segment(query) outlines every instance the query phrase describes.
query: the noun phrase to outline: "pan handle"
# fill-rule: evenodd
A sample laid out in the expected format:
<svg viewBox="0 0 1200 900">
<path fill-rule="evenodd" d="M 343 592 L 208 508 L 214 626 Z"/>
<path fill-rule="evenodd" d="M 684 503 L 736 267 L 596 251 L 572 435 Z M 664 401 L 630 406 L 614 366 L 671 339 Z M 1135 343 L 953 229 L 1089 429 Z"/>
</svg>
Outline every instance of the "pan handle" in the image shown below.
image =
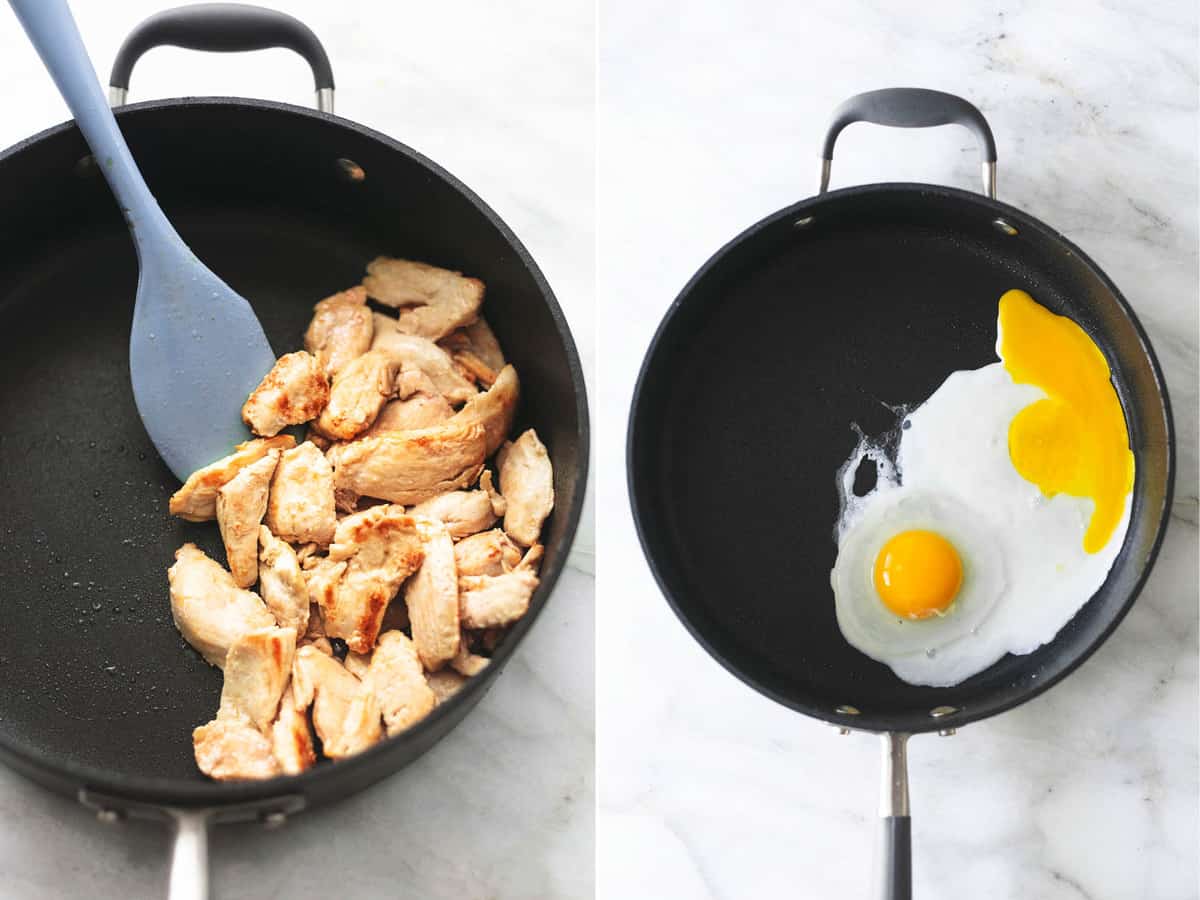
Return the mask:
<svg viewBox="0 0 1200 900">
<path fill-rule="evenodd" d="M 882 737 L 882 782 L 880 816 L 880 835 L 876 855 L 876 897 L 880 900 L 912 900 L 911 822 L 910 814 L 907 775 L 906 745 L 909 735 L 902 733 L 884 733 Z"/>
<path fill-rule="evenodd" d="M 310 28 L 296 18 L 268 8 L 232 3 L 203 3 L 170 9 L 150 16 L 133 29 L 118 51 L 110 76 L 109 104 L 117 108 L 125 103 L 132 71 L 138 59 L 151 48 L 166 45 L 211 52 L 242 52 L 278 47 L 288 48 L 303 56 L 313 70 L 318 110 L 333 113 L 334 82 L 329 59 L 322 45 Z"/>
<path fill-rule="evenodd" d="M 955 95 L 933 90 L 917 88 L 890 88 L 858 94 L 843 102 L 836 110 L 825 136 L 821 157 L 822 163 L 819 193 L 825 193 L 829 185 L 834 146 L 842 130 L 854 122 L 864 122 L 900 128 L 922 128 L 953 124 L 963 125 L 974 134 L 983 155 L 982 172 L 984 192 L 991 199 L 996 199 L 996 147 L 992 132 L 983 114 L 971 103 Z"/>
<path fill-rule="evenodd" d="M 168 896 L 169 900 L 208 900 L 208 835 L 209 811 L 203 810 L 170 809 L 169 813 L 174 822 Z"/>
</svg>

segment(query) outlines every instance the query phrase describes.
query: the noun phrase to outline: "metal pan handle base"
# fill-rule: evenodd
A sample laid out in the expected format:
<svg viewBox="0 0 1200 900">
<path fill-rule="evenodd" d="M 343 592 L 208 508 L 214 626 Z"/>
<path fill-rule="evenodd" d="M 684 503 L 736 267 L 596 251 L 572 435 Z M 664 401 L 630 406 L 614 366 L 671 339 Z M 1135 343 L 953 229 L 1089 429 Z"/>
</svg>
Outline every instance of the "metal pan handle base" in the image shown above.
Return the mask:
<svg viewBox="0 0 1200 900">
<path fill-rule="evenodd" d="M 169 900 L 208 900 L 208 829 L 209 815 L 207 811 L 172 809 L 170 813 L 175 825 L 172 846 L 168 895 Z"/>
<path fill-rule="evenodd" d="M 882 769 L 879 840 L 876 852 L 874 896 L 880 900 L 912 900 L 911 820 L 910 815 L 907 773 L 906 747 L 909 735 L 901 733 L 882 733 Z"/>
</svg>

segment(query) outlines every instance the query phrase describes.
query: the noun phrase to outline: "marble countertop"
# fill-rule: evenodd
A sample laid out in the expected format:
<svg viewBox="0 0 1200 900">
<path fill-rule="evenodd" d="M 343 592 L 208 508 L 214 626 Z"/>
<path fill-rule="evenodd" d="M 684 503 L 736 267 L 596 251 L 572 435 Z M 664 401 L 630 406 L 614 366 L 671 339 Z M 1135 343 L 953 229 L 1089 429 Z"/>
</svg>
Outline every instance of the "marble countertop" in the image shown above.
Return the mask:
<svg viewBox="0 0 1200 900">
<path fill-rule="evenodd" d="M 590 501 L 568 567 L 542 617 L 487 698 L 452 734 L 418 762 L 366 793 L 270 832 L 247 826 L 216 828 L 211 847 L 214 897 L 291 897 L 580 898 L 593 896 L 593 533 Z M 593 286 L 593 7 L 590 2 L 481 4 L 381 4 L 366 0 L 264 0 L 304 20 L 324 42 L 335 70 L 338 113 L 394 136 L 436 160 L 473 188 L 509 223 L 542 267 L 572 326 L 589 380 L 594 367 Z M 10 898 L 164 896 L 168 847 L 165 832 L 148 824 L 103 827 L 82 807 L 50 795 L 5 769 L 0 772 L 0 895 Z M 134 73 L 129 100 L 200 94 L 255 96 L 311 105 L 313 81 L 305 63 L 285 49 L 221 57 L 162 47 L 145 56 Z M 0 146 L 7 146 L 69 115 L 7 6 L 0 10 L 0 82 L 6 86 Z M 129 28 L 172 2 L 135 0 L 96 4 L 76 1 L 73 7 L 88 49 L 105 82 L 116 49 Z"/>
<path fill-rule="evenodd" d="M 599 551 L 603 562 L 598 630 L 598 655 L 599 885 L 603 897 L 867 897 L 878 798 L 879 747 L 869 735 L 841 736 L 754 693 L 723 670 L 685 633 L 655 587 L 635 538 L 624 489 L 622 433 L 637 369 L 653 330 L 676 293 L 712 253 L 747 225 L 817 190 L 819 142 L 835 104 L 861 90 L 909 84 L 958 92 L 983 108 L 999 142 L 999 197 L 1054 225 L 1083 247 L 1121 287 L 1154 341 L 1170 387 L 1179 439 L 1179 472 L 1170 532 L 1149 583 L 1127 619 L 1090 662 L 1050 692 L 1003 716 L 966 727 L 953 738 L 919 737 L 909 745 L 917 895 L 926 900 L 1193 898 L 1197 896 L 1197 17 L 1195 3 L 962 4 L 941 0 L 914 7 L 857 0 L 815 0 L 802 4 L 693 3 L 682 17 L 673 3 L 603 3 L 601 25 L 599 258 L 601 314 Z M 961 129 L 902 131 L 858 125 L 842 134 L 833 168 L 833 187 L 876 181 L 928 181 L 978 190 L 978 156 L 971 137 Z"/>
</svg>

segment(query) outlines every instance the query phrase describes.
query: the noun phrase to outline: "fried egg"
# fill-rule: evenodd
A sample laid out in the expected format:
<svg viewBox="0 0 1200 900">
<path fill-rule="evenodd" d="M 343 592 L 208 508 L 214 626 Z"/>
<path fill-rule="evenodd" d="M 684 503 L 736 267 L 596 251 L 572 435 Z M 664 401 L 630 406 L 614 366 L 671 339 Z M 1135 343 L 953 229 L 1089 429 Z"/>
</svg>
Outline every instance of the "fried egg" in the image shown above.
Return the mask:
<svg viewBox="0 0 1200 900">
<path fill-rule="evenodd" d="M 836 529 L 838 556 L 831 576 L 839 627 L 849 643 L 868 656 L 890 666 L 899 678 L 917 685 L 952 686 L 987 668 L 1007 653 L 1026 654 L 1051 640 L 1100 587 L 1120 550 L 1129 521 L 1134 465 L 1123 414 L 1103 354 L 1077 324 L 1042 307 L 1022 291 L 1009 291 L 999 302 L 997 351 L 1002 361 L 975 370 L 955 372 L 922 404 L 906 416 L 893 457 L 884 452 L 888 441 L 864 438 L 837 476 L 842 509 Z M 877 484 L 865 497 L 854 496 L 855 471 L 865 459 L 877 465 Z"/>
</svg>

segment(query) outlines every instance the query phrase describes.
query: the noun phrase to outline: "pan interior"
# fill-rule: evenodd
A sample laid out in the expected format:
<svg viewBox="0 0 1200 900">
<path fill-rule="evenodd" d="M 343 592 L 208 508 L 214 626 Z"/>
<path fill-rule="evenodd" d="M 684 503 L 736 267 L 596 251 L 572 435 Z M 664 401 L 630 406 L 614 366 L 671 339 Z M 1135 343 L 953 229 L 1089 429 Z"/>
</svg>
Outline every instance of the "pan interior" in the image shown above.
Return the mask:
<svg viewBox="0 0 1200 900">
<path fill-rule="evenodd" d="M 960 721 L 999 711 L 1065 673 L 1107 634 L 1130 602 L 1155 544 L 1169 487 L 1169 426 L 1156 372 L 1138 331 L 1108 283 L 1051 231 L 1018 212 L 956 191 L 900 185 L 847 190 L 799 205 L 756 226 L 724 250 L 689 285 L 657 336 L 639 382 L 630 442 L 631 484 L 639 530 L 656 576 L 684 622 L 716 657 L 764 693 L 805 712 L 839 722 L 837 707 L 849 704 L 862 712 L 854 721 L 870 729 L 929 730 L 940 726 L 928 713 L 937 706 L 955 706 Z M 852 425 L 877 436 L 897 425 L 896 406 L 920 403 L 953 371 L 994 363 L 997 299 L 1009 288 L 1025 288 L 1042 304 L 1079 322 L 1110 357 L 1138 459 L 1135 507 L 1126 543 L 1103 590 L 1047 645 L 1027 656 L 1009 656 L 955 688 L 911 687 L 849 645 L 837 627 L 829 576 L 837 553 L 832 531 L 839 511 L 834 475 L 858 443 Z M 1006 236 L 992 224 L 1001 209 L 1019 234 Z"/>
<path fill-rule="evenodd" d="M 128 778 L 155 779 L 168 794 L 172 787 L 235 791 L 202 778 L 192 759 L 191 730 L 215 715 L 222 675 L 183 643 L 171 620 L 165 571 L 179 545 L 190 540 L 223 561 L 215 523 L 190 524 L 167 516 L 167 499 L 178 485 L 145 436 L 130 394 L 127 350 L 136 276 L 133 247 L 102 179 L 78 160 L 87 153 L 75 130 L 60 130 L 0 160 L 0 181 L 9 199 L 0 213 L 0 322 L 8 339 L 0 361 L 0 488 L 5 514 L 0 525 L 0 595 L 5 621 L 0 633 L 0 738 L 48 766 L 85 766 L 106 773 L 112 791 Z M 512 240 L 468 198 L 421 163 L 368 135 L 331 120 L 298 116 L 275 107 L 176 103 L 122 112 L 122 129 L 166 212 L 201 259 L 252 303 L 276 352 L 299 349 L 315 301 L 360 281 L 365 263 L 377 254 L 404 255 L 468 271 L 488 283 L 487 312 L 524 385 L 519 424 L 535 425 L 555 461 L 557 512 L 547 524 L 543 576 L 561 567 L 578 505 L 582 421 L 574 390 L 574 363 L 539 278 Z M 350 158 L 366 173 L 365 181 L 347 180 L 341 158 Z M 506 644 L 514 645 L 525 630 L 519 625 Z M 412 747 L 432 742 L 416 735 Z"/>
</svg>

